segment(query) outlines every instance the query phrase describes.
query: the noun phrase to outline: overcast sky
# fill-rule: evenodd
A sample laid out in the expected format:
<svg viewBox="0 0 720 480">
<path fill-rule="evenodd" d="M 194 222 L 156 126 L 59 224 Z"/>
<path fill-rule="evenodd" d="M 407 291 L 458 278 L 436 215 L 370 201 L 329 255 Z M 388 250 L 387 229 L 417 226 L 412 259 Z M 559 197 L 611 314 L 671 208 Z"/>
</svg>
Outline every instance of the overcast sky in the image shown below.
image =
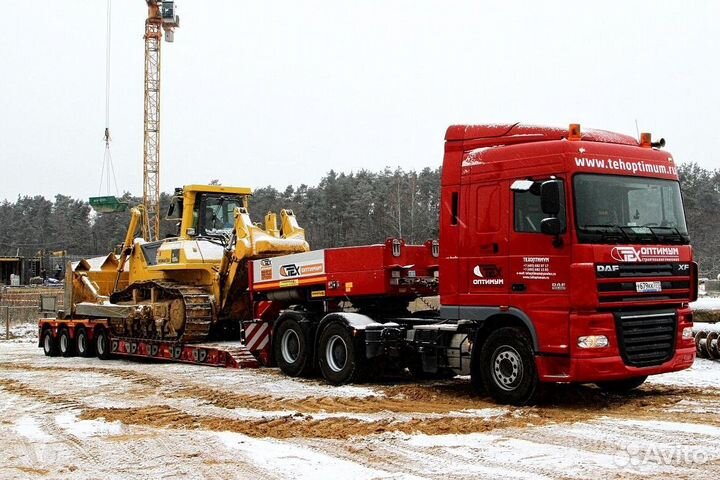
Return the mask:
<svg viewBox="0 0 720 480">
<path fill-rule="evenodd" d="M 161 189 L 169 192 L 176 186 L 219 179 L 222 184 L 254 187 L 314 184 L 329 170 L 348 172 L 365 169 L 438 167 L 442 160 L 444 129 L 455 123 L 525 122 L 563 126 L 574 123 L 636 135 L 636 127 L 667 139 L 667 148 L 679 162 L 696 161 L 707 169 L 720 166 L 713 152 L 720 124 L 720 1 L 520 2 L 393 0 L 334 1 L 235 1 L 177 0 L 181 23 L 173 44 L 163 43 L 162 88 Z M 99 193 L 104 148 L 106 0 L 3 0 L 0 21 L 0 199 L 40 194 L 49 198 L 61 193 L 84 199 Z M 111 149 L 120 190 L 142 195 L 143 68 L 144 0 L 114 0 L 112 12 Z"/>
</svg>

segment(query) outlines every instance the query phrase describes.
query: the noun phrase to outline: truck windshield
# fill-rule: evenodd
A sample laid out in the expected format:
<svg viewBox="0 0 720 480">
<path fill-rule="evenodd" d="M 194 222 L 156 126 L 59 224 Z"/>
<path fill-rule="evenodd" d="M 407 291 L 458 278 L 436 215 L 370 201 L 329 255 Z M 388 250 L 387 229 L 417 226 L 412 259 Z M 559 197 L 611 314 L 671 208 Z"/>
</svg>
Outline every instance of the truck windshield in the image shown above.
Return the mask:
<svg viewBox="0 0 720 480">
<path fill-rule="evenodd" d="M 689 239 L 684 214 L 679 184 L 677 181 L 635 177 L 586 174 L 578 174 L 574 178 L 575 216 L 579 241 L 583 243 L 643 243 L 666 244 L 688 244 Z"/>
</svg>

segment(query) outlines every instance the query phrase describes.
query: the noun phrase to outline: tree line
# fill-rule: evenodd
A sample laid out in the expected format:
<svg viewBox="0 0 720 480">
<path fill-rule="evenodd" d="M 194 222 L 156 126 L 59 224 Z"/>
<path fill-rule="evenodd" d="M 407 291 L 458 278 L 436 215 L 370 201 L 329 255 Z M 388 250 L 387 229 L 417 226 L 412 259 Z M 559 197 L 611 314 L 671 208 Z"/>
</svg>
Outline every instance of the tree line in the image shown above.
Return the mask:
<svg viewBox="0 0 720 480">
<path fill-rule="evenodd" d="M 379 172 L 362 170 L 348 174 L 329 171 L 316 186 L 288 186 L 282 191 L 270 185 L 255 189 L 250 206 L 252 220 L 261 223 L 266 212 L 289 208 L 294 210 L 312 248 L 380 243 L 390 236 L 403 238 L 410 244 L 438 238 L 441 169 L 426 168 L 419 171 L 388 168 Z M 6 200 L 0 203 L 0 255 L 33 257 L 42 252 L 65 251 L 70 255 L 96 255 L 109 253 L 124 238 L 130 216 L 129 212 L 109 214 L 95 214 L 86 201 L 59 194 L 52 201 L 40 196 L 20 196 L 14 203 Z M 680 165 L 679 170 L 689 230 L 702 275 L 715 277 L 720 272 L 720 190 L 720 170 L 707 170 L 694 163 Z M 161 237 L 173 235 L 176 227 L 174 222 L 164 220 L 161 224 Z M 126 192 L 122 198 L 132 206 L 141 203 L 141 199 Z M 168 193 L 161 196 L 161 210 L 166 210 L 171 198 Z"/>
</svg>

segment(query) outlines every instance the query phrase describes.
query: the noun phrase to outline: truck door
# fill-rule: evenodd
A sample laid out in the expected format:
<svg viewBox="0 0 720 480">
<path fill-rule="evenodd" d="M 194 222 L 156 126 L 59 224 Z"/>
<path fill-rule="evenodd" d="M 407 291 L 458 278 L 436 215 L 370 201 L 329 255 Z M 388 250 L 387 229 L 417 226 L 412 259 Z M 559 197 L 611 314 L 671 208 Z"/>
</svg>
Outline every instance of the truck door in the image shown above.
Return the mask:
<svg viewBox="0 0 720 480">
<path fill-rule="evenodd" d="M 542 212 L 540 196 L 540 186 L 544 178 L 536 179 L 528 190 L 511 192 L 512 223 L 509 229 L 509 274 L 506 281 L 510 283 L 510 304 L 524 311 L 531 319 L 537 331 L 541 350 L 548 352 L 565 353 L 568 347 L 569 317 L 569 302 L 568 287 L 569 283 L 570 239 L 567 229 L 567 190 L 565 182 L 561 179 L 561 208 L 558 217 L 561 221 L 562 231 L 557 237 L 541 233 L 540 222 L 549 215 Z"/>
<path fill-rule="evenodd" d="M 462 197 L 461 218 L 464 222 L 460 237 L 459 260 L 459 290 L 463 297 L 461 304 L 468 306 L 491 306 L 506 305 L 509 292 L 507 234 L 508 203 L 507 186 L 501 182 L 494 181 L 487 183 L 474 183 L 462 185 Z"/>
</svg>

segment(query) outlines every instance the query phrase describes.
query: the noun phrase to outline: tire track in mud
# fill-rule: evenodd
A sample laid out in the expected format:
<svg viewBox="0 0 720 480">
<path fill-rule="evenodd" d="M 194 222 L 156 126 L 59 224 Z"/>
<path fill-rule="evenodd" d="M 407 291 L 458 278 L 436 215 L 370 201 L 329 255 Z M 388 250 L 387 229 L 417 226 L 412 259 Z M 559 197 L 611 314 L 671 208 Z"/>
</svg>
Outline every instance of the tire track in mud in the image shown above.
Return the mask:
<svg viewBox="0 0 720 480">
<path fill-rule="evenodd" d="M 54 442 L 72 451 L 73 457 L 68 456 L 67 452 L 63 453 L 61 461 L 66 461 L 70 459 L 77 462 L 91 464 L 101 461 L 95 449 L 89 447 L 86 440 L 66 431 L 63 427 L 58 424 L 55 417 L 58 413 L 69 412 L 80 412 L 84 407 L 81 403 L 72 398 L 59 394 L 35 388 L 16 380 L 10 379 L 4 379 L 0 385 L 0 389 L 15 395 L 33 400 L 43 407 L 47 414 L 37 417 L 43 432 L 59 442 Z M 38 458 L 36 460 L 45 465 L 57 463 L 58 454 L 50 449 L 40 452 L 34 451 L 32 445 L 28 444 L 32 455 L 45 457 L 52 456 L 51 460 Z M 74 465 L 54 465 L 60 469 L 58 473 L 68 473 L 73 471 Z"/>
<path fill-rule="evenodd" d="M 506 415 L 490 419 L 450 417 L 414 419 L 407 421 L 399 421 L 393 418 L 366 421 L 344 417 L 335 417 L 318 419 L 300 414 L 244 420 L 201 415 L 193 415 L 165 405 L 143 408 L 85 408 L 78 418 L 90 420 L 119 421 L 123 423 L 161 428 L 192 429 L 235 432 L 254 437 L 268 437 L 282 439 L 308 437 L 312 438 L 345 439 L 356 436 L 365 436 L 390 432 L 437 434 L 454 433 L 470 433 L 483 432 L 502 427 L 525 425 L 525 419 Z"/>
<path fill-rule="evenodd" d="M 62 426 L 58 425 L 53 417 L 45 417 L 40 421 L 44 431 L 51 436 L 60 440 L 62 445 L 70 449 L 74 453 L 74 458 L 64 454 L 55 463 L 73 461 L 77 463 L 95 465 L 102 462 L 102 456 L 97 449 L 92 446 L 95 442 L 88 439 L 84 439 L 66 431 Z M 72 472 L 76 465 L 68 464 L 58 473 Z"/>
<path fill-rule="evenodd" d="M 0 389 L 19 396 L 26 397 L 67 409 L 81 409 L 85 406 L 75 399 L 60 394 L 52 393 L 48 391 L 32 387 L 20 381 L 12 379 L 3 379 L 0 385 Z"/>
<path fill-rule="evenodd" d="M 680 419 L 677 412 L 666 411 L 667 407 L 681 401 L 677 397 L 669 398 L 643 392 L 634 398 L 624 399 L 616 397 L 609 407 L 580 407 L 568 408 L 561 406 L 516 408 L 491 418 L 450 416 L 414 418 L 402 421 L 391 414 L 398 412 L 385 411 L 389 414 L 385 419 L 363 420 L 341 416 L 316 419 L 310 415 L 299 413 L 279 417 L 275 416 L 258 419 L 233 419 L 204 415 L 192 415 L 165 405 L 156 407 L 125 409 L 85 409 L 80 418 L 103 418 L 107 421 L 119 420 L 124 423 L 136 423 L 155 427 L 205 429 L 215 431 L 230 431 L 257 437 L 345 439 L 356 436 L 364 436 L 392 432 L 429 435 L 478 433 L 498 429 L 584 422 L 603 417 L 619 419 L 681 421 L 706 425 L 712 424 L 720 426 L 720 419 L 713 418 L 709 419 L 701 415 L 682 415 Z"/>
<path fill-rule="evenodd" d="M 81 411 L 81 419 L 103 418 L 107 421 L 119 420 L 124 423 L 157 427 L 205 429 L 216 431 L 232 431 L 258 437 L 290 438 L 295 437 L 340 439 L 389 432 L 438 434 L 483 432 L 497 428 L 521 427 L 589 421 L 601 417 L 678 421 L 720 426 L 720 417 L 689 411 L 680 403 L 691 398 L 696 409 L 698 402 L 716 408 L 720 405 L 720 392 L 687 387 L 648 385 L 626 396 L 606 394 L 595 388 L 581 387 L 559 387 L 553 393 L 552 404 L 529 407 L 500 407 L 487 399 L 473 395 L 468 383 L 455 381 L 443 384 L 379 386 L 377 396 L 361 397 L 335 397 L 327 396 L 288 398 L 240 393 L 164 378 L 141 372 L 110 368 L 89 367 L 71 368 L 0 364 L 0 370 L 75 371 L 103 374 L 152 387 L 157 395 L 169 398 L 195 399 L 224 409 L 245 408 L 268 412 L 286 412 L 290 414 L 244 419 L 192 414 L 166 405 L 135 408 L 92 408 L 82 404 L 81 399 L 57 394 L 29 386 L 17 380 L 7 379 L 0 386 L 10 392 Z M 489 418 L 457 414 L 463 410 L 474 410 L 488 407 L 505 410 Z M 343 413 L 385 414 L 379 419 L 363 420 L 342 416 Z M 311 416 L 318 413 L 339 415 L 317 419 Z M 408 414 L 425 415 L 421 418 L 407 418 Z M 439 418 L 425 414 L 445 414 Z M 393 414 L 405 414 L 403 420 Z"/>
<path fill-rule="evenodd" d="M 471 391 L 449 390 L 431 385 L 416 385 L 381 387 L 377 395 L 357 397 L 311 396 L 297 398 L 257 394 L 242 393 L 219 389 L 195 383 L 181 382 L 136 371 L 97 367 L 49 367 L 0 363 L 0 370 L 39 371 L 57 371 L 65 373 L 72 371 L 107 375 L 133 382 L 158 390 L 162 395 L 167 397 L 202 400 L 214 406 L 226 409 L 244 408 L 262 411 L 276 411 L 289 410 L 305 414 L 322 413 L 363 413 L 368 414 L 390 412 L 397 413 L 440 414 L 470 409 L 497 408 L 498 404 L 472 395 Z"/>
<path fill-rule="evenodd" d="M 107 375 L 140 384 L 153 389 L 162 396 L 173 398 L 196 399 L 217 407 L 227 409 L 243 408 L 271 412 L 287 410 L 305 414 L 328 413 L 396 413 L 441 414 L 486 408 L 508 408 L 512 411 L 518 410 L 513 407 L 500 407 L 488 398 L 476 395 L 467 382 L 453 381 L 444 383 L 383 386 L 377 384 L 378 395 L 359 397 L 310 396 L 298 398 L 236 392 L 185 381 L 179 381 L 132 370 L 96 367 L 49 367 L 0 363 L 0 369 L 45 371 L 52 370 L 65 373 L 69 370 Z M 624 395 L 611 395 L 589 387 L 564 386 L 553 388 L 549 400 L 532 409 L 553 411 L 559 409 L 569 414 L 582 416 L 582 412 L 588 410 L 596 414 L 608 415 L 615 411 L 655 408 L 664 409 L 672 406 L 685 399 L 690 399 L 720 405 L 720 390 L 654 385 L 647 385 L 637 391 Z M 704 414 L 682 413 L 704 419 Z"/>
</svg>

